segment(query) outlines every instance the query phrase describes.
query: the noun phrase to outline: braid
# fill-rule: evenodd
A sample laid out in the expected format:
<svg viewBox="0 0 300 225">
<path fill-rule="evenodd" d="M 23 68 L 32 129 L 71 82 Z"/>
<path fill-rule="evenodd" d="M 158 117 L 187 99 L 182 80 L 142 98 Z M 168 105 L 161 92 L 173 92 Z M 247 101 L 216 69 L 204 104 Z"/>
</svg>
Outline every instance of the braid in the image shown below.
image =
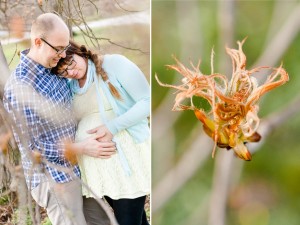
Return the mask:
<svg viewBox="0 0 300 225">
<path fill-rule="evenodd" d="M 92 54 L 91 52 L 90 58 L 94 63 L 95 65 L 97 74 L 100 74 L 104 82 L 107 82 L 108 85 L 111 93 L 113 96 L 120 100 L 122 99 L 120 93 L 118 91 L 112 84 L 109 80 L 107 74 L 102 67 L 103 60 L 96 54 Z"/>
</svg>

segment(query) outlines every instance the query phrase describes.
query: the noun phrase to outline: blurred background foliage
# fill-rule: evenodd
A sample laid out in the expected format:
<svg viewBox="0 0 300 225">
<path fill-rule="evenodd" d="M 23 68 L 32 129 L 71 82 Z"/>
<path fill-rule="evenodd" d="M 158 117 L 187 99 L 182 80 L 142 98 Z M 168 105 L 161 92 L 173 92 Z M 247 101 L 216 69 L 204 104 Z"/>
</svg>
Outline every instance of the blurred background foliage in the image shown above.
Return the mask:
<svg viewBox="0 0 300 225">
<path fill-rule="evenodd" d="M 237 48 L 236 41 L 246 39 L 243 49 L 247 57 L 247 70 L 259 66 L 279 66 L 281 62 L 290 76 L 290 82 L 266 94 L 261 100 L 259 115 L 263 124 L 272 112 L 293 110 L 300 111 L 300 107 L 297 103 L 291 107 L 288 103 L 299 95 L 300 77 L 300 45 L 299 24 L 300 18 L 299 1 L 277 1 L 273 0 L 263 1 L 165 1 L 153 0 L 152 5 L 152 147 L 153 151 L 152 162 L 152 225 L 159 225 L 264 225 L 300 225 L 300 144 L 299 140 L 300 126 L 300 113 L 294 113 L 279 126 L 269 127 L 270 134 L 262 137 L 261 146 L 254 151 L 252 162 L 245 162 L 235 157 L 229 160 L 233 152 L 218 149 L 214 160 L 209 153 L 202 159 L 194 157 L 184 159 L 194 147 L 198 152 L 207 151 L 207 145 L 192 146 L 202 137 L 202 125 L 191 111 L 171 112 L 175 97 L 175 90 L 159 86 L 154 77 L 155 73 L 163 83 L 178 84 L 182 76 L 172 70 L 167 69 L 165 65 L 175 64 L 172 54 L 189 67 L 189 60 L 196 64 L 201 59 L 200 71 L 210 75 L 210 55 L 213 47 L 215 53 L 214 60 L 214 71 L 231 76 L 231 58 L 225 52 L 225 46 Z M 225 188 L 225 201 L 213 199 L 213 193 L 229 180 L 228 190 Z M 222 171 L 219 167 L 224 161 L 228 162 L 228 177 L 217 176 L 220 181 L 216 181 L 216 173 Z M 223 204 L 224 213 L 220 215 L 213 207 Z M 212 139 L 207 139 L 209 151 L 212 150 Z M 199 106 L 206 107 L 204 102 L 198 101 Z M 265 51 L 269 51 L 269 55 L 261 57 Z M 192 164 L 196 166 L 192 169 L 188 169 Z M 276 37 L 278 41 L 273 45 Z M 291 26 L 290 30 L 285 28 Z"/>
</svg>

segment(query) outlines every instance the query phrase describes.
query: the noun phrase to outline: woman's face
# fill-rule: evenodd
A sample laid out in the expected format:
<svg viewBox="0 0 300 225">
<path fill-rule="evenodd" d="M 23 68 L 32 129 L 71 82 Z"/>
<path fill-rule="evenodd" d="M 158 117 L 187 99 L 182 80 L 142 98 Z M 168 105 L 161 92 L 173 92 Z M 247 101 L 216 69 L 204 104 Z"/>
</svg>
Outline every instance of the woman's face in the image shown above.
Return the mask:
<svg viewBox="0 0 300 225">
<path fill-rule="evenodd" d="M 63 68 L 59 71 L 60 75 L 66 78 L 70 78 L 80 80 L 78 79 L 83 79 L 86 77 L 87 67 L 87 60 L 78 55 L 74 54 L 73 57 L 69 63 Z"/>
</svg>

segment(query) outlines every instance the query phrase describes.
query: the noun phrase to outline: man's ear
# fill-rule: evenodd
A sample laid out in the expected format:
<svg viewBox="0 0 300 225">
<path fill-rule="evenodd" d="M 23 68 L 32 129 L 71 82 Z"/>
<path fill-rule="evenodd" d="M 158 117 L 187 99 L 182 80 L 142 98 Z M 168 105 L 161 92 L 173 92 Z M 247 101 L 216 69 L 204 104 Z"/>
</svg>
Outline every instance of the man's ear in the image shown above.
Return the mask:
<svg viewBox="0 0 300 225">
<path fill-rule="evenodd" d="M 40 47 L 42 43 L 42 40 L 39 38 L 35 38 L 34 40 L 34 44 L 36 47 Z"/>
</svg>

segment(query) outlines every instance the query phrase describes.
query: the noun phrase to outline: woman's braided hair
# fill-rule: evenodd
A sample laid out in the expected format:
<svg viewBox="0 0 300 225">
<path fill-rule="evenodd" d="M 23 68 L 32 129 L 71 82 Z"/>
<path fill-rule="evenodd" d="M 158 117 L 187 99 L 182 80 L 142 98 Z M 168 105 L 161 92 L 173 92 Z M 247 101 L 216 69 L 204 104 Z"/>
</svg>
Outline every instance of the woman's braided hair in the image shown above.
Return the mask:
<svg viewBox="0 0 300 225">
<path fill-rule="evenodd" d="M 52 68 L 52 72 L 58 74 L 59 69 L 67 64 L 72 56 L 73 55 L 75 54 L 80 56 L 85 59 L 90 59 L 95 65 L 97 74 L 101 76 L 104 82 L 106 82 L 109 86 L 110 91 L 114 97 L 118 98 L 116 99 L 121 99 L 121 96 L 117 89 L 112 85 L 108 78 L 107 74 L 102 67 L 103 60 L 100 56 L 99 54 L 94 53 L 86 48 L 85 45 L 79 45 L 75 42 L 71 40 L 70 41 L 71 46 L 67 49 L 66 54 L 66 58 L 61 58 L 56 67 Z"/>
</svg>

